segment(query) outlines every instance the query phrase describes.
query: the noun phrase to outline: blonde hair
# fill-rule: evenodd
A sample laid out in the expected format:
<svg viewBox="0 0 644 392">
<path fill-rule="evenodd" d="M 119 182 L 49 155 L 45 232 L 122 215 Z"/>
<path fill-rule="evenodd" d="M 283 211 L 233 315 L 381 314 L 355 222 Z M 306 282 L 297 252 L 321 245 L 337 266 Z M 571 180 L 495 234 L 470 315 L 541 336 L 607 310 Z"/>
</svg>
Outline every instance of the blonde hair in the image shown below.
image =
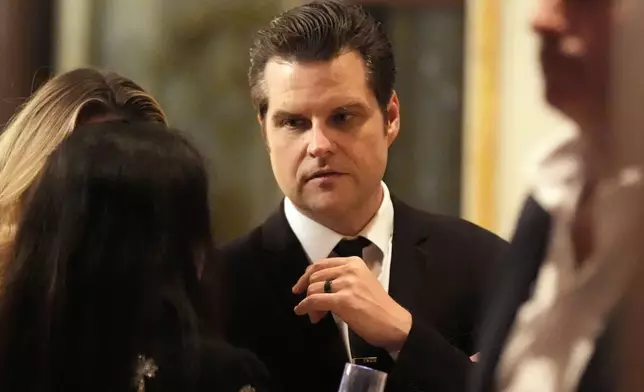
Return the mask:
<svg viewBox="0 0 644 392">
<path fill-rule="evenodd" d="M 105 72 L 90 68 L 79 68 L 53 78 L 38 89 L 8 123 L 0 137 L 0 269 L 5 259 L 13 241 L 20 214 L 20 206 L 22 197 L 40 173 L 48 157 L 74 128 L 82 123 L 110 119 L 157 121 L 166 124 L 168 120 L 158 102 L 133 81 L 111 72 Z"/>
</svg>

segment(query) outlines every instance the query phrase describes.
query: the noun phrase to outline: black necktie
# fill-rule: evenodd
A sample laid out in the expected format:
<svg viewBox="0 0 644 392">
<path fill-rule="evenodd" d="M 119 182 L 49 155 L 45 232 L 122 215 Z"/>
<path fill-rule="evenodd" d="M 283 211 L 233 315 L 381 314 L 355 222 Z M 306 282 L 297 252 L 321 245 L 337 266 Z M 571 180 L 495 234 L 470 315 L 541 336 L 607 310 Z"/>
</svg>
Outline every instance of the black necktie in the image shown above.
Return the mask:
<svg viewBox="0 0 644 392">
<path fill-rule="evenodd" d="M 387 351 L 381 348 L 372 345 L 368 343 L 349 328 L 349 340 L 350 350 L 355 364 L 365 366 L 389 373 L 393 366 L 393 359 Z M 344 239 L 340 241 L 333 251 L 338 257 L 349 257 L 356 256 L 362 258 L 364 248 L 372 243 L 364 237 L 359 237 L 355 239 Z"/>
</svg>

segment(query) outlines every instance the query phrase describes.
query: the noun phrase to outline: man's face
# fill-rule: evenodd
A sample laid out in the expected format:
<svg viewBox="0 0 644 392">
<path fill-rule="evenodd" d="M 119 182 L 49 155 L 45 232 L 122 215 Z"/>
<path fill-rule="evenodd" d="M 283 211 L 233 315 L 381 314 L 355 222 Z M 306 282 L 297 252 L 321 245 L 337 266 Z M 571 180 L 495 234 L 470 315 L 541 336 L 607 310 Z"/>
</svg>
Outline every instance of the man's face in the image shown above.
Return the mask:
<svg viewBox="0 0 644 392">
<path fill-rule="evenodd" d="M 545 81 L 546 95 L 548 102 L 578 123 L 593 121 L 596 117 L 605 115 L 609 81 L 610 39 L 611 22 L 613 9 L 612 0 L 537 0 L 537 8 L 532 21 L 533 28 L 541 38 L 541 63 Z"/>
<path fill-rule="evenodd" d="M 268 110 L 262 122 L 273 171 L 278 184 L 283 192 L 300 209 L 313 216 L 340 217 L 373 202 L 374 198 L 380 198 L 380 182 L 384 175 L 389 147 L 396 137 L 399 129 L 399 113 L 397 96 L 392 96 L 384 116 L 368 83 L 364 64 L 357 52 L 347 52 L 327 62 L 290 62 L 275 58 L 267 64 L 264 75 L 264 86 L 268 101 Z"/>
</svg>

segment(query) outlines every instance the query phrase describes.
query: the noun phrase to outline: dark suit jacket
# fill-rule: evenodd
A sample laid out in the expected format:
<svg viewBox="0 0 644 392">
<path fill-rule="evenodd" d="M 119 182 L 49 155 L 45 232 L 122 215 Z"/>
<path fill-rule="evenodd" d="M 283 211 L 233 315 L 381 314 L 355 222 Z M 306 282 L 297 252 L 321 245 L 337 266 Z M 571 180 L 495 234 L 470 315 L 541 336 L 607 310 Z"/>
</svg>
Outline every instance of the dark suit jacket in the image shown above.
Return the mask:
<svg viewBox="0 0 644 392">
<path fill-rule="evenodd" d="M 490 299 L 489 312 L 485 317 L 480 337 L 480 360 L 472 376 L 470 388 L 470 392 L 496 392 L 495 379 L 497 368 L 506 340 L 514 322 L 515 315 L 523 303 L 531 297 L 533 287 L 546 254 L 551 226 L 551 217 L 534 199 L 529 198 L 522 212 L 507 256 L 499 266 L 497 287 Z M 580 382 L 578 390 L 582 392 L 608 392 L 614 390 L 614 360 L 610 354 L 612 332 L 615 328 L 615 317 L 611 317 L 605 331 L 596 341 L 596 349 Z"/>
<path fill-rule="evenodd" d="M 464 391 L 466 387 L 466 374 L 472 365 L 468 358 L 474 353 L 474 335 L 478 325 L 483 275 L 506 247 L 506 242 L 487 231 L 457 218 L 434 215 L 416 210 L 394 199 L 394 229 L 389 294 L 413 314 L 413 327 L 388 379 L 387 391 Z M 337 392 L 344 365 L 348 360 L 346 350 L 334 320 L 330 315 L 314 326 L 307 317 L 297 316 L 292 309 L 305 297 L 292 294 L 291 289 L 309 264 L 305 253 L 286 220 L 282 206 L 259 227 L 223 248 L 228 264 L 229 300 L 228 338 L 233 344 L 250 349 L 266 364 L 276 385 L 286 391 Z"/>
</svg>

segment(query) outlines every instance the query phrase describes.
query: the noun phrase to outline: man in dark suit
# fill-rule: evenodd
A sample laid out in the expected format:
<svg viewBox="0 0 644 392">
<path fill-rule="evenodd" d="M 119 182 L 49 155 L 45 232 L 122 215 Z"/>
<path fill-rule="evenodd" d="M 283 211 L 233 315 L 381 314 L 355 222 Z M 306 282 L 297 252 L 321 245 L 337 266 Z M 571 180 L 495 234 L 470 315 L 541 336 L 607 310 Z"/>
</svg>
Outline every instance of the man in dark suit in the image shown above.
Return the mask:
<svg viewBox="0 0 644 392">
<path fill-rule="evenodd" d="M 614 391 L 618 387 L 617 366 L 613 339 L 626 287 L 637 263 L 638 248 L 641 241 L 641 219 L 642 169 L 634 157 L 615 153 L 623 149 L 611 129 L 609 99 L 609 71 L 611 31 L 622 4 L 608 0 L 573 1 L 561 0 L 540 0 L 532 25 L 542 40 L 541 58 L 547 101 L 577 124 L 575 132 L 565 135 L 539 163 L 531 194 L 522 212 L 507 258 L 501 265 L 498 285 L 481 331 L 480 344 L 481 357 L 472 378 L 471 391 L 537 392 Z"/>
<path fill-rule="evenodd" d="M 507 244 L 493 234 L 462 220 L 418 211 L 392 196 L 383 181 L 389 147 L 399 133 L 399 101 L 394 91 L 395 67 L 391 45 L 381 27 L 359 7 L 338 1 L 319 1 L 288 10 L 258 34 L 251 50 L 250 86 L 276 180 L 286 197 L 277 210 L 258 228 L 223 248 L 229 263 L 230 310 L 227 335 L 234 344 L 251 349 L 265 362 L 281 391 L 337 391 L 345 362 L 351 361 L 389 373 L 387 388 L 391 391 L 463 391 L 478 324 L 483 277 Z"/>
</svg>

